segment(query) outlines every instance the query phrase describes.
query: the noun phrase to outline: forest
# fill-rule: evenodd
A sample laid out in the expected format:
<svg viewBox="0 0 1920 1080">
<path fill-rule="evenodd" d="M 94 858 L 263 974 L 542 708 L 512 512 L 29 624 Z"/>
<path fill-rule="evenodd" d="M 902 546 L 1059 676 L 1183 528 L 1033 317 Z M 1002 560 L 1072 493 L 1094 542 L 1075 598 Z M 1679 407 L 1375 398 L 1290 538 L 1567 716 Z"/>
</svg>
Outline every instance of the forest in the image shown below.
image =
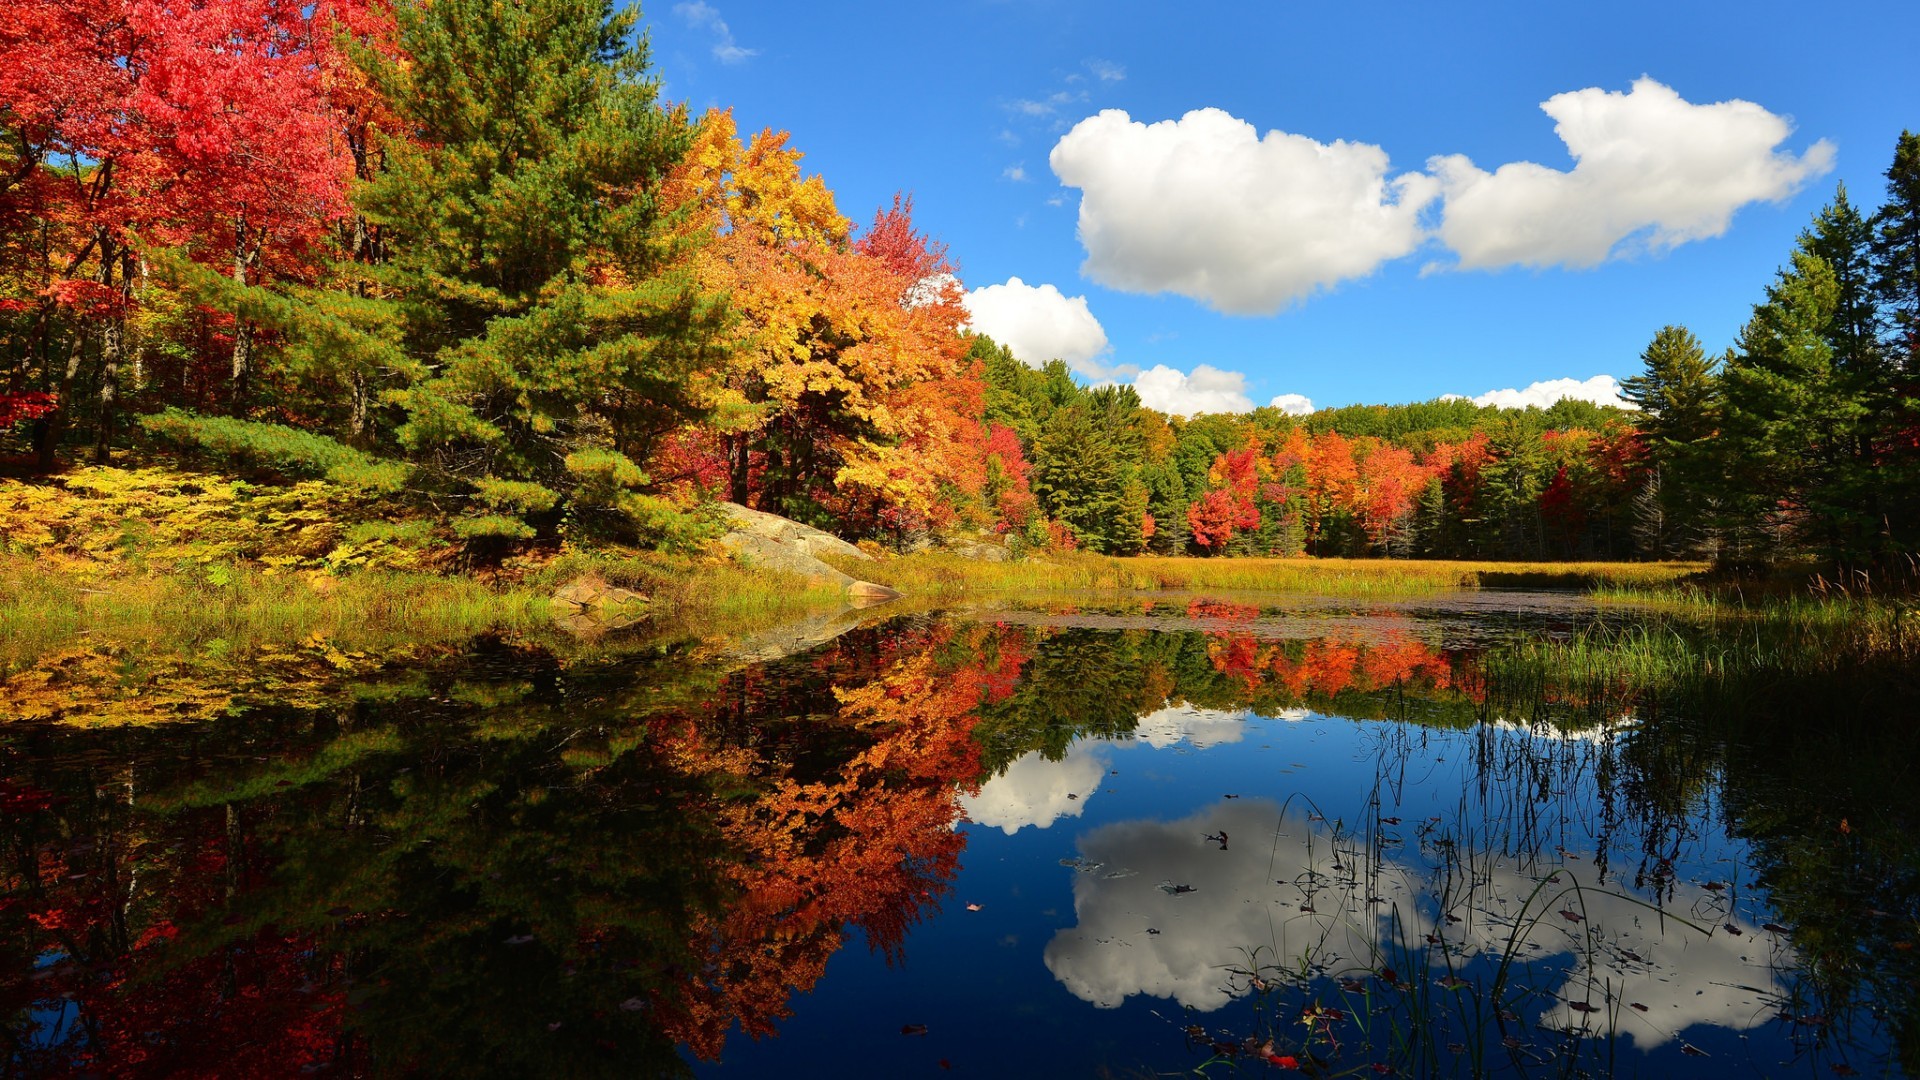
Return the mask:
<svg viewBox="0 0 1920 1080">
<path fill-rule="evenodd" d="M 740 133 L 731 114 L 662 101 L 637 12 L 602 1 L 209 0 L 187 17 L 143 0 L 19 0 L 0 32 L 0 454 L 16 474 L 165 459 L 273 485 L 317 481 L 360 517 L 360 541 L 453 544 L 480 560 L 558 544 L 694 549 L 717 531 L 712 503 L 727 499 L 893 548 L 964 531 L 1002 533 L 1013 546 L 1137 554 L 1573 559 L 1703 558 L 1735 570 L 1802 562 L 1858 571 L 1909 570 L 1920 543 L 1920 135 L 1899 133 L 1879 207 L 1856 206 L 1843 186 L 1803 231 L 1730 349 L 1714 356 L 1683 326 L 1656 327 L 1624 391 L 1634 410 L 1564 400 L 1546 410 L 1481 407 L 1465 400 L 1179 418 L 1145 408 L 1131 387 L 1081 384 L 1059 360 L 1034 368 L 968 327 L 954 255 L 918 228 L 906 193 L 856 223 L 783 132 Z"/>
</svg>

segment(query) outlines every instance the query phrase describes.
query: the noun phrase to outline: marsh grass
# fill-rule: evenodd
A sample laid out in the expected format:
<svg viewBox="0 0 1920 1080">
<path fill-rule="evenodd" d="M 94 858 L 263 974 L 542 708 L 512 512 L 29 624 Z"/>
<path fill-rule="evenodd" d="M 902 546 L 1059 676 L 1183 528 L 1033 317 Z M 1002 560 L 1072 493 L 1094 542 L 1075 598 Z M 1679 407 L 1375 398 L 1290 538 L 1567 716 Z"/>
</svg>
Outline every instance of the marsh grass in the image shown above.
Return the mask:
<svg viewBox="0 0 1920 1080">
<path fill-rule="evenodd" d="M 1830 593 L 1753 601 L 1689 589 L 1665 594 L 1614 590 L 1604 598 L 1644 603 L 1643 617 L 1623 624 L 1599 622 L 1563 640 L 1526 639 L 1490 654 L 1482 664 L 1490 687 L 1503 707 L 1523 713 L 1564 705 L 1603 711 L 1632 706 L 1670 703 L 1711 710 L 1837 694 L 1849 700 L 1908 698 L 1920 688 L 1920 613 L 1913 602 Z"/>
<path fill-rule="evenodd" d="M 1028 594 L 1205 590 L 1268 591 L 1376 599 L 1424 595 L 1458 589 L 1495 588 L 1657 590 L 1705 570 L 1700 563 L 1518 563 L 1417 560 L 1294 559 L 1149 557 L 1122 558 L 1066 552 L 1017 562 L 991 563 L 931 552 L 872 563 L 842 564 L 842 568 L 912 595 Z"/>
</svg>

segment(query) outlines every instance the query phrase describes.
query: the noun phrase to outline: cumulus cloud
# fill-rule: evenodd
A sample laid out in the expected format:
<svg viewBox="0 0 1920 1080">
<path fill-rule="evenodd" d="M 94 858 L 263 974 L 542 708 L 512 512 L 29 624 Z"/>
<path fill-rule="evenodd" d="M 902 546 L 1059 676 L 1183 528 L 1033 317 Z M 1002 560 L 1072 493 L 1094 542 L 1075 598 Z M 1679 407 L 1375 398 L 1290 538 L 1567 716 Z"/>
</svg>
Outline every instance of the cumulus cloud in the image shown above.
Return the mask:
<svg viewBox="0 0 1920 1080">
<path fill-rule="evenodd" d="M 1246 376 L 1239 372 L 1222 370 L 1201 363 L 1189 374 L 1164 365 L 1158 365 L 1138 373 L 1132 384 L 1145 406 L 1173 415 L 1189 416 L 1204 413 L 1244 413 L 1253 409 L 1253 402 L 1245 392 Z"/>
<path fill-rule="evenodd" d="M 1475 888 L 1461 894 L 1424 867 L 1395 859 L 1268 800 L 1239 800 L 1172 821 L 1135 820 L 1095 828 L 1081 837 L 1073 892 L 1077 925 L 1058 932 L 1043 952 L 1047 968 L 1070 993 L 1108 1009 L 1137 994 L 1166 998 L 1198 1011 L 1211 1011 L 1250 991 L 1245 978 L 1233 974 L 1256 942 L 1281 959 L 1311 953 L 1321 970 L 1374 967 L 1381 955 L 1400 955 L 1429 936 L 1444 939 L 1456 965 L 1511 952 L 1519 967 L 1559 979 L 1527 1007 L 1535 1024 L 1572 1030 L 1605 1022 L 1605 994 L 1646 1007 L 1621 1014 L 1621 1029 L 1641 1051 L 1673 1042 L 1688 1027 L 1706 1023 L 1743 1031 L 1771 1021 L 1784 990 L 1776 973 L 1778 946 L 1718 894 L 1685 883 L 1674 887 L 1665 906 L 1707 926 L 1735 926 L 1703 935 L 1658 917 L 1638 898 L 1608 889 L 1580 890 L 1564 876 L 1556 888 L 1498 859 L 1476 871 Z M 1444 975 L 1432 949 L 1428 972 L 1402 971 L 1413 980 Z M 1577 909 L 1581 922 L 1541 916 L 1558 908 Z M 1203 838 L 1223 831 L 1232 839 L 1227 851 Z M 1581 1014 L 1571 1002 L 1601 1005 L 1599 1013 Z M 1442 897 L 1450 902 L 1443 922 L 1436 913 Z"/>
<path fill-rule="evenodd" d="M 729 64 L 739 63 L 759 54 L 759 49 L 743 48 L 737 44 L 730 28 L 717 9 L 701 0 L 676 4 L 672 10 L 691 26 L 705 28 L 714 35 L 715 41 L 711 51 L 716 59 Z"/>
<path fill-rule="evenodd" d="M 1120 65 L 1109 61 L 1098 59 L 1091 59 L 1086 62 L 1087 69 L 1102 82 L 1114 82 L 1123 81 L 1126 77 L 1125 69 Z"/>
<path fill-rule="evenodd" d="M 1245 710 L 1204 709 L 1188 704 L 1167 706 L 1138 718 L 1133 736 L 1159 750 L 1183 742 L 1202 750 L 1215 745 L 1239 742 L 1244 736 L 1249 713 Z"/>
<path fill-rule="evenodd" d="M 1275 396 L 1269 403 L 1269 407 L 1280 410 L 1284 414 L 1292 416 L 1304 416 L 1316 411 L 1311 399 L 1304 395 L 1288 393 Z"/>
<path fill-rule="evenodd" d="M 1504 164 L 1489 174 L 1462 155 L 1439 156 L 1428 162 L 1445 194 L 1439 238 L 1458 255 L 1461 268 L 1494 268 L 1511 265 L 1589 267 L 1602 262 L 1635 237 L 1655 251 L 1724 234 L 1736 210 L 1754 202 L 1781 202 L 1833 167 L 1834 145 L 1822 139 L 1798 156 L 1778 149 L 1793 129 L 1787 119 L 1745 100 L 1692 105 L 1664 84 L 1643 76 L 1625 93 L 1589 88 L 1555 95 L 1541 105 L 1576 165 L 1569 172 L 1526 161 Z"/>
<path fill-rule="evenodd" d="M 1098 320 L 1090 313 L 1085 296 L 1065 297 L 1053 284 L 1029 285 L 1016 276 L 1003 284 L 986 286 L 969 291 L 964 298 L 971 328 L 988 336 L 1011 351 L 1014 356 L 1030 366 L 1039 367 L 1051 359 L 1060 359 L 1076 370 L 1097 375 L 1102 371 L 1094 361 L 1108 349 L 1108 339 Z"/>
<path fill-rule="evenodd" d="M 1546 408 L 1563 399 L 1571 398 L 1601 405 L 1631 409 L 1637 408 L 1620 396 L 1620 384 L 1613 376 L 1601 374 L 1584 380 L 1565 378 L 1537 381 L 1522 389 L 1497 389 L 1470 398 L 1475 405 L 1514 408 L 1536 407 Z M 1442 400 L 1453 400 L 1465 395 L 1442 395 Z"/>
<path fill-rule="evenodd" d="M 1003 178 L 1016 182 L 1023 182 L 1029 179 L 1023 163 L 1007 166 L 1002 173 Z"/>
<path fill-rule="evenodd" d="M 1000 829 L 1011 835 L 1028 826 L 1045 829 L 1064 817 L 1079 817 L 1108 770 L 1108 745 L 1080 739 L 1071 745 L 1062 760 L 1050 761 L 1038 750 L 1016 759 L 1005 771 L 983 783 L 978 795 L 960 797 L 965 816 L 973 822 Z"/>
<path fill-rule="evenodd" d="M 1327 144 L 1276 130 L 1261 136 L 1252 124 L 1210 107 L 1152 125 L 1135 121 L 1123 110 L 1105 110 L 1078 123 L 1052 149 L 1049 163 L 1063 184 L 1080 189 L 1079 236 L 1088 254 L 1082 270 L 1101 284 L 1133 292 L 1181 294 L 1231 314 L 1267 314 L 1342 280 L 1365 276 L 1383 262 L 1411 253 L 1424 239 L 1419 212 L 1438 195 L 1438 180 L 1417 172 L 1388 177 L 1388 156 L 1379 146 L 1342 140 Z"/>
</svg>

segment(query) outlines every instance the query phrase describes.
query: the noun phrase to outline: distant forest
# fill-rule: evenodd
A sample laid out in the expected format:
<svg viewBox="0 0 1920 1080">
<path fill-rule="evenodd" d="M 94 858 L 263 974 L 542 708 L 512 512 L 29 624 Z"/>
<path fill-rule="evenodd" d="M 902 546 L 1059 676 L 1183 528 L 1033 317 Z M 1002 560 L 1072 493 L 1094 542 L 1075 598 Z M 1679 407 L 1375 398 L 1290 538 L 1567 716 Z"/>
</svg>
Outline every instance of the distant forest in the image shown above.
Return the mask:
<svg viewBox="0 0 1920 1080">
<path fill-rule="evenodd" d="M 953 530 L 997 531 L 1027 544 L 1115 553 L 1571 558 L 1701 557 L 1739 568 L 1807 558 L 1847 568 L 1907 566 L 1920 544 L 1920 136 L 1898 136 L 1883 205 L 1866 213 L 1841 189 L 1804 232 L 1731 349 L 1711 357 L 1684 327 L 1658 329 L 1625 387 L 1638 412 L 1566 400 L 1546 410 L 1482 408 L 1465 401 L 1175 418 L 1144 408 L 1130 387 L 1081 387 L 1058 360 L 1036 370 L 965 327 L 962 291 L 944 247 L 914 228 L 911 199 L 897 198 L 858 228 L 779 131 L 740 136 L 728 111 L 698 116 L 659 100 L 635 14 L 607 3 L 471 0 L 207 0 L 190 20 L 125 0 L 17 0 L 0 32 L 0 444 L 30 468 L 159 448 L 263 481 L 312 477 L 423 514 L 478 552 L 588 539 L 689 547 L 711 533 L 711 502 L 727 498 L 886 545 Z"/>
</svg>

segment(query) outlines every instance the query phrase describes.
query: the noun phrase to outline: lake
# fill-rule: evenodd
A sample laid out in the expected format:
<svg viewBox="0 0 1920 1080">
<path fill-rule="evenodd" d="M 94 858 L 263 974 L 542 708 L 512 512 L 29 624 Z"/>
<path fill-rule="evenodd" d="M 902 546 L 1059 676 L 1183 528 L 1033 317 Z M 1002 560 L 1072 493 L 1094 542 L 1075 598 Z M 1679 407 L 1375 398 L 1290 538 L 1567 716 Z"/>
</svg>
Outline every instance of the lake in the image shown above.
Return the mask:
<svg viewBox="0 0 1920 1080">
<path fill-rule="evenodd" d="M 0 729 L 0 817 L 7 859 L 0 916 L 11 1074 L 252 1075 L 1223 1075 L 1912 1075 L 1920 1058 L 1920 861 L 1910 719 L 1794 700 L 1731 717 L 1632 694 L 1507 693 L 1487 661 L 1503 648 L 1637 616 L 1569 595 L 1488 591 L 1395 602 L 1230 596 L 1147 596 L 890 615 L 884 607 L 736 640 L 634 639 L 563 650 L 498 640 L 403 665 L 341 662 L 333 684 L 195 686 L 219 714 L 188 723 L 88 724 L 90 704 L 178 695 L 134 655 L 50 663 L 34 685 L 69 702 L 60 723 L 18 721 Z"/>
</svg>

